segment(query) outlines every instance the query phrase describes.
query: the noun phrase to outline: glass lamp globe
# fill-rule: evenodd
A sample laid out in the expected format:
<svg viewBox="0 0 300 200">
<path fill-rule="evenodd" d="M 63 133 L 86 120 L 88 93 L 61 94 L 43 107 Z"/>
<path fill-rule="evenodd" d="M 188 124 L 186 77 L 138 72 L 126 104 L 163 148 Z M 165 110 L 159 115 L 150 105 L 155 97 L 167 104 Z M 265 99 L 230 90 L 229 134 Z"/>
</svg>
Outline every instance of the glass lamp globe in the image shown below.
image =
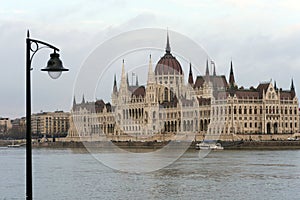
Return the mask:
<svg viewBox="0 0 300 200">
<path fill-rule="evenodd" d="M 41 70 L 43 71 L 47 71 L 49 75 L 52 79 L 56 79 L 59 78 L 63 71 L 68 71 L 68 69 L 64 68 L 62 62 L 59 58 L 59 54 L 55 52 L 51 54 L 50 53 L 50 58 L 48 62 L 47 63 L 47 67 Z"/>
</svg>

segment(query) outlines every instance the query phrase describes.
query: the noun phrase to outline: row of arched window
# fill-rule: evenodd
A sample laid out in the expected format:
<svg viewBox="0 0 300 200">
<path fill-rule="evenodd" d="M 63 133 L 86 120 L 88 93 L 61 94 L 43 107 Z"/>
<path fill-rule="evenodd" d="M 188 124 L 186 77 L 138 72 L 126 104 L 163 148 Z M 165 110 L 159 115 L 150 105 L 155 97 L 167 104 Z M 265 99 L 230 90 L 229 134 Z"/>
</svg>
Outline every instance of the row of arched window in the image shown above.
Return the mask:
<svg viewBox="0 0 300 200">
<path fill-rule="evenodd" d="M 251 107 L 243 106 L 245 107 L 239 106 L 237 109 L 237 106 L 233 106 L 233 108 L 232 110 L 232 106 L 228 106 L 228 112 L 229 116 L 233 111 L 233 114 L 263 114 L 263 108 L 261 105 L 258 109 L 255 105 L 254 107 L 250 106 Z M 266 114 L 283 114 L 287 115 L 288 114 L 293 115 L 291 114 L 297 115 L 298 111 L 298 110 L 295 106 L 294 108 L 290 107 L 289 108 L 285 106 L 286 107 L 270 106 L 266 106 L 265 109 Z M 216 115 L 220 115 L 227 114 L 227 109 L 224 107 L 215 107 L 212 111 L 213 113 L 211 114 Z"/>
</svg>

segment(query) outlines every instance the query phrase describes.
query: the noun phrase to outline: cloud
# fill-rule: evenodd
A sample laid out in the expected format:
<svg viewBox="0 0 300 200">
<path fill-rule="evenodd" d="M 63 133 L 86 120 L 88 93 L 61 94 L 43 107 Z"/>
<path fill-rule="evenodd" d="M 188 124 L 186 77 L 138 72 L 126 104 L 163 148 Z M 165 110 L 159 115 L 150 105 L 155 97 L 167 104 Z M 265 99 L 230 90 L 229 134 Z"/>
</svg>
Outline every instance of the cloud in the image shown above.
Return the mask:
<svg viewBox="0 0 300 200">
<path fill-rule="evenodd" d="M 4 5 L 0 11 L 0 42 L 2 47 L 0 57 L 2 68 L 8 69 L 0 75 L 1 85 L 0 83 L 1 97 L 0 108 L 2 116 L 24 116 L 25 94 L 24 82 L 25 74 L 24 57 L 26 29 L 30 29 L 33 37 L 52 43 L 61 49 L 61 56 L 66 67 L 70 67 L 70 72 L 65 74 L 57 81 L 49 80 L 46 74 L 42 74 L 37 70 L 33 71 L 33 104 L 34 111 L 63 109 L 68 111 L 72 101 L 72 88 L 74 80 L 82 62 L 97 45 L 110 38 L 123 32 L 148 27 L 165 28 L 179 32 L 191 38 L 206 49 L 217 65 L 217 72 L 228 75 L 230 59 L 233 58 L 236 77 L 238 84 L 246 86 L 256 85 L 260 81 L 265 80 L 276 79 L 279 87 L 288 88 L 292 75 L 297 88 L 299 73 L 300 59 L 298 55 L 300 44 L 300 27 L 297 19 L 300 19 L 299 3 L 293 0 L 281 1 L 245 1 L 223 0 L 213 2 L 190 0 L 185 1 L 173 0 L 161 2 L 159 6 L 151 1 L 143 1 L 135 3 L 120 0 L 102 1 L 86 1 L 76 0 L 72 4 L 62 2 L 58 9 L 54 2 L 36 6 L 32 10 L 19 7 L 14 8 Z M 36 55 L 33 63 L 35 68 L 44 66 L 49 57 L 49 50 L 43 50 Z M 50 10 L 45 12 L 45 6 Z"/>
</svg>

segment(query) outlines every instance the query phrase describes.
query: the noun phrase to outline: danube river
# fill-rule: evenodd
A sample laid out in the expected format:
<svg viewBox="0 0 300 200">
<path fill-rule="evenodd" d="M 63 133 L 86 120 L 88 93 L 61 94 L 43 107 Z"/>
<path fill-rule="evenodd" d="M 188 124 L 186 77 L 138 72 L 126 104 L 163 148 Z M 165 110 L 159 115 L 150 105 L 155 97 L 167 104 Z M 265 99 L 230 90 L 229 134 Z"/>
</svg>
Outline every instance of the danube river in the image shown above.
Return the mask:
<svg viewBox="0 0 300 200">
<path fill-rule="evenodd" d="M 120 172 L 109 168 L 103 165 L 90 154 L 82 149 L 53 149 L 43 148 L 33 149 L 34 191 L 35 199 L 105 199 L 222 199 L 299 199 L 300 193 L 300 150 L 270 151 L 233 151 L 229 150 L 216 152 L 212 152 L 205 158 L 199 159 L 197 151 L 191 150 L 185 153 L 181 158 L 171 165 L 154 172 L 138 174 Z M 0 148 L 0 199 L 24 199 L 25 194 L 25 148 L 14 149 Z M 110 159 L 114 159 L 113 153 Z"/>
</svg>

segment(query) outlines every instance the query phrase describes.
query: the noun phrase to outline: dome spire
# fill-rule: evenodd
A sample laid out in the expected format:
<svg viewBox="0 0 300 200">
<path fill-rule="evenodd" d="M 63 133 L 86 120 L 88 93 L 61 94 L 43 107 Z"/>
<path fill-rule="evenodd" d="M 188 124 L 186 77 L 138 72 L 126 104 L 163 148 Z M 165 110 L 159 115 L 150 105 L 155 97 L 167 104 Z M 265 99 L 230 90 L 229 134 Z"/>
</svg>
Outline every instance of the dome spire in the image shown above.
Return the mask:
<svg viewBox="0 0 300 200">
<path fill-rule="evenodd" d="M 169 40 L 169 36 L 168 31 L 167 29 L 167 40 L 166 49 L 166 53 L 170 53 L 171 51 Z"/>
</svg>

